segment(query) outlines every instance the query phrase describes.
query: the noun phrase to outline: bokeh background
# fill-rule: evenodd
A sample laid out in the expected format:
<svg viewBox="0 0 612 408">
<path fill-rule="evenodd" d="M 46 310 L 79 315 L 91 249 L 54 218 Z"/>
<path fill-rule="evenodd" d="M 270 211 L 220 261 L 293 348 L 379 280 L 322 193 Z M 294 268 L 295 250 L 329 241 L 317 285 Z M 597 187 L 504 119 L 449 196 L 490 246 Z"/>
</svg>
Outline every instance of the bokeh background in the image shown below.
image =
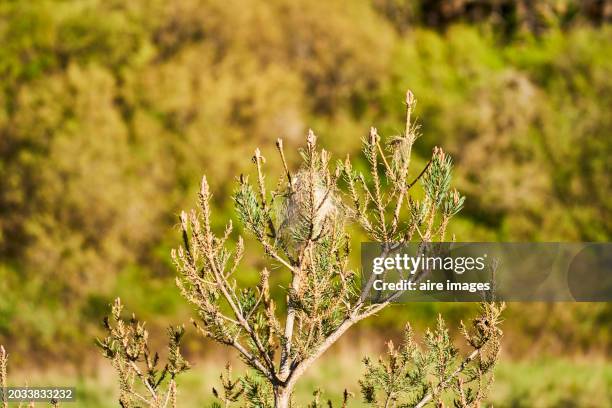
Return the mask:
<svg viewBox="0 0 612 408">
<path fill-rule="evenodd" d="M 148 325 L 154 342 L 161 342 L 165 324 L 187 322 L 191 312 L 176 290 L 168 251 L 179 243 L 177 213 L 194 205 L 198 182 L 205 172 L 214 190 L 215 223 L 232 217 L 233 177 L 253 170 L 248 160 L 258 145 L 268 157 L 271 171 L 280 168 L 273 158 L 275 138 L 283 136 L 293 164 L 308 128 L 314 129 L 322 144 L 337 156 L 358 155 L 361 139 L 373 124 L 387 137 L 402 131 L 405 89 L 414 91 L 423 135 L 416 143 L 415 173 L 438 144 L 456 159 L 456 186 L 467 196 L 466 207 L 449 229 L 461 241 L 609 241 L 612 234 L 611 200 L 612 140 L 612 2 L 605 0 L 413 0 L 221 0 L 0 0 L 0 341 L 10 352 L 11 381 L 79 386 L 80 407 L 113 407 L 116 390 L 110 367 L 100 360 L 94 342 L 109 303 L 117 296 Z M 611 304 L 594 304 L 511 304 L 506 314 L 504 350 L 491 400 L 499 407 L 612 407 Z M 471 314 L 473 305 L 421 304 L 395 307 L 355 328 L 324 358 L 297 392 L 305 400 L 316 386 L 337 400 L 345 387 L 356 393 L 362 354 L 377 355 L 387 338 L 394 338 L 408 319 L 420 331 L 441 312 L 453 325 Z M 183 406 L 201 406 L 212 399 L 211 389 L 230 354 L 190 334 L 185 349 L 195 368 L 181 383 Z M 255 269 L 266 263 L 254 246 L 241 277 L 246 285 L 255 280 Z"/>
</svg>

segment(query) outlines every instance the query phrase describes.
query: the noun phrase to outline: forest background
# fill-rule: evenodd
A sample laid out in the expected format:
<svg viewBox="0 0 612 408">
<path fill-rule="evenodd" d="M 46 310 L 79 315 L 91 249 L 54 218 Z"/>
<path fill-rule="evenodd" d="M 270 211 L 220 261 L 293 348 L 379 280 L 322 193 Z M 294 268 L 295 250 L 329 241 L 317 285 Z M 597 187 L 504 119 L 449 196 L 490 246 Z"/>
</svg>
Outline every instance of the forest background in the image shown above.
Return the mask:
<svg viewBox="0 0 612 408">
<path fill-rule="evenodd" d="M 610 185 L 612 142 L 612 3 L 608 1 L 437 0 L 308 1 L 304 0 L 138 0 L 20 1 L 0 0 L 0 342 L 11 352 L 11 370 L 30 383 L 77 384 L 83 406 L 112 406 L 116 388 L 92 341 L 101 331 L 101 320 L 116 295 L 147 324 L 155 338 L 162 338 L 166 324 L 187 322 L 191 312 L 178 293 L 169 253 L 180 241 L 176 214 L 194 206 L 199 179 L 205 172 L 212 186 L 218 221 L 232 216 L 233 177 L 251 171 L 249 159 L 257 145 L 271 158 L 277 136 L 284 138 L 288 153 L 303 145 L 308 127 L 316 131 L 321 144 L 341 159 L 348 152 L 357 158 L 362 138 L 373 124 L 385 138 L 402 131 L 404 94 L 409 87 L 418 98 L 416 113 L 424 135 L 415 145 L 416 162 L 424 165 L 434 145 L 441 145 L 456 159 L 456 185 L 467 197 L 466 206 L 448 229 L 461 241 L 609 241 L 612 235 Z M 506 314 L 504 352 L 492 398 L 497 406 L 612 406 L 611 304 L 533 304 L 511 304 Z M 394 307 L 356 327 L 313 372 L 310 386 L 321 386 L 337 400 L 345 386 L 356 392 L 362 354 L 377 354 L 386 338 L 396 337 L 407 319 L 419 330 L 432 324 L 438 312 L 454 323 L 473 312 L 473 304 L 418 304 Z M 188 333 L 185 354 L 198 362 L 181 390 L 187 407 L 209 401 L 217 370 L 229 357 Z M 254 280 L 263 260 L 253 255 L 240 275 L 246 284 Z M 280 164 L 271 159 L 269 166 L 280 170 Z M 364 238 L 355 232 L 355 244 Z"/>
</svg>

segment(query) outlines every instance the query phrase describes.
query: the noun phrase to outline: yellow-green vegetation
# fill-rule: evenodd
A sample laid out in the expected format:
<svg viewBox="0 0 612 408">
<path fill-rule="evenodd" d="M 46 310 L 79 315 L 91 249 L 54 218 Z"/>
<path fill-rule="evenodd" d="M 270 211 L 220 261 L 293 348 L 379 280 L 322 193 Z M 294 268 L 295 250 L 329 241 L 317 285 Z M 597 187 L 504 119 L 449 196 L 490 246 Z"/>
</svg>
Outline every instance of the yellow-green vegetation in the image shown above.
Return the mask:
<svg viewBox="0 0 612 408">
<path fill-rule="evenodd" d="M 608 241 L 612 235 L 610 187 L 612 140 L 612 31 L 609 13 L 599 2 L 557 1 L 460 2 L 393 0 L 310 1 L 304 0 L 145 0 L 1 1 L 0 11 L 0 337 L 18 366 L 56 359 L 76 362 L 88 350 L 111 300 L 118 296 L 152 327 L 185 320 L 189 313 L 176 288 L 169 253 L 177 245 L 176 216 L 181 208 L 190 207 L 202 173 L 208 174 L 213 194 L 212 205 L 220 220 L 230 217 L 232 177 L 246 170 L 245 159 L 258 144 L 270 158 L 277 137 L 284 137 L 288 152 L 301 144 L 307 125 L 316 130 L 321 144 L 333 153 L 357 153 L 364 130 L 376 122 L 380 135 L 400 134 L 405 116 L 396 98 L 409 87 L 420 97 L 414 113 L 426 126 L 413 154 L 416 169 L 424 165 L 434 145 L 443 145 L 455 159 L 457 189 L 467 196 L 464 209 L 447 231 L 463 240 L 562 240 Z M 605 305 L 509 305 L 504 326 L 512 350 L 519 354 L 533 345 L 553 352 L 582 351 L 609 353 L 611 306 Z M 441 309 L 451 321 L 466 316 L 473 306 L 418 305 L 407 308 L 393 307 L 375 323 L 390 330 L 400 313 L 420 328 L 430 324 Z M 245 259 L 245 283 L 256 283 L 256 259 Z M 199 350 L 187 333 L 187 348 Z M 280 162 L 271 160 L 267 165 L 280 171 Z M 568 374 L 579 378 L 587 367 Z M 510 370 L 524 366 L 507 362 Z M 560 404 L 551 399 L 541 406 Z"/>
<path fill-rule="evenodd" d="M 578 407 L 607 407 L 612 399 L 612 365 L 602 360 L 593 360 L 547 359 L 537 358 L 530 361 L 516 362 L 503 359 L 496 368 L 495 382 L 490 393 L 490 402 L 496 407 L 504 408 L 517 407 L 554 407 L 565 406 Z M 367 407 L 359 393 L 358 381 L 365 370 L 349 344 L 348 348 L 342 347 L 323 359 L 317 369 L 310 372 L 296 390 L 295 399 L 301 406 L 313 401 L 312 391 L 318 388 L 322 390 L 321 401 L 325 404 L 329 398 L 335 406 L 340 406 L 345 388 L 353 395 L 349 400 L 349 407 Z M 29 373 L 13 371 L 10 375 L 13 381 L 27 381 L 32 386 L 64 386 L 69 383 L 77 388 L 78 406 L 93 408 L 109 408 L 117 406 L 119 391 L 110 368 L 105 362 L 102 366 L 88 371 L 86 376 L 52 370 L 45 373 Z M 221 388 L 219 372 L 225 363 L 223 359 L 214 359 L 198 363 L 181 377 L 177 401 L 180 407 L 199 407 L 210 406 L 215 400 L 211 388 Z M 371 357 L 379 356 L 379 351 L 368 351 Z M 235 375 L 244 374 L 241 370 L 234 368 Z"/>
</svg>

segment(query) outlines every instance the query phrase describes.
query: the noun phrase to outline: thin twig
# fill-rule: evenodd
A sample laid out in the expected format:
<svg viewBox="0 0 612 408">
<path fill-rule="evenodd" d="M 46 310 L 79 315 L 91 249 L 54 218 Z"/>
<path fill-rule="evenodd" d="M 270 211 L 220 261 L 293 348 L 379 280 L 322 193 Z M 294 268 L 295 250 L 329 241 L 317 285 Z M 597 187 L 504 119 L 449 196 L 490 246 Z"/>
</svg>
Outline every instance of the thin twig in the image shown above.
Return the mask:
<svg viewBox="0 0 612 408">
<path fill-rule="evenodd" d="M 288 188 L 291 193 L 292 185 L 292 179 L 287 163 L 284 152 L 283 145 L 283 140 L 279 138 L 280 139 L 277 139 L 276 145 L 280 155 L 287 179 L 288 183 Z"/>
<path fill-rule="evenodd" d="M 158 397 L 155 391 L 144 376 L 141 371 L 136 364 L 132 361 L 130 361 L 130 365 L 135 373 L 139 377 L 141 381 L 145 386 L 151 395 L 153 399 L 153 401 L 157 402 L 158 398 Z"/>
<path fill-rule="evenodd" d="M 430 159 L 426 165 L 416 178 L 410 183 L 407 185 L 406 189 L 409 190 L 418 182 L 420 178 L 424 175 L 431 164 L 433 159 Z"/>
<path fill-rule="evenodd" d="M 399 176 L 400 187 L 392 222 L 392 233 L 396 232 L 398 227 L 401 208 L 403 204 L 404 197 L 410 187 L 405 184 L 410 165 L 411 153 L 412 146 L 416 138 L 411 134 L 411 114 L 415 101 L 414 97 L 411 91 L 409 90 L 406 96 L 406 115 L 404 139 L 408 145 L 406 155 Z"/>
<path fill-rule="evenodd" d="M 386 159 L 385 155 L 380 144 L 380 140 L 379 138 L 376 142 L 377 147 L 383 161 L 383 162 L 388 174 L 391 176 L 391 180 L 394 181 L 395 179 L 395 175 L 392 170 Z"/>
</svg>

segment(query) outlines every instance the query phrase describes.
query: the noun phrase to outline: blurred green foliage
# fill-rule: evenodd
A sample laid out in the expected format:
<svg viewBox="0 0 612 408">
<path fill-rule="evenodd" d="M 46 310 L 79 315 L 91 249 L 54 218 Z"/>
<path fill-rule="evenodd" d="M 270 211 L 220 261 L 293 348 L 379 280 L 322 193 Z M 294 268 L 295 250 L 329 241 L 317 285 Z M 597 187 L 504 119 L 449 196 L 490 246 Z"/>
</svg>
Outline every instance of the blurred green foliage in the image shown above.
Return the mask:
<svg viewBox="0 0 612 408">
<path fill-rule="evenodd" d="M 200 176 L 205 172 L 211 181 L 219 221 L 231 216 L 232 177 L 249 170 L 248 159 L 256 145 L 271 153 L 274 140 L 281 135 L 290 148 L 300 145 L 308 125 L 317 131 L 323 144 L 336 154 L 356 153 L 362 137 L 372 123 L 387 137 L 401 130 L 404 116 L 399 101 L 408 87 L 418 96 L 417 114 L 427 135 L 416 142 L 416 164 L 423 163 L 434 145 L 441 145 L 455 157 L 459 189 L 468 196 L 464 213 L 450 228 L 459 240 L 565 240 L 608 241 L 612 235 L 610 188 L 612 115 L 612 31 L 607 13 L 594 2 L 546 1 L 536 8 L 523 1 L 467 2 L 380 0 L 367 1 L 247 0 L 150 0 L 4 1 L 0 1 L 0 322 L 0 340 L 13 344 L 13 351 L 45 350 L 78 358 L 81 350 L 89 346 L 99 320 L 113 297 L 121 294 L 131 310 L 155 324 L 183 317 L 188 314 L 174 287 L 168 249 L 177 244 L 176 213 L 192 206 Z M 596 327 L 609 324 L 610 308 L 585 305 L 551 315 L 551 327 Z M 566 338 L 569 345 L 610 349 L 609 332 L 582 330 Z M 528 314 L 539 306 L 511 307 L 510 322 L 531 337 Z M 409 310 L 424 325 L 444 305 L 423 305 Z M 381 326 L 397 320 L 392 309 L 379 320 Z M 469 307 L 451 307 L 449 312 L 460 318 Z M 261 266 L 262 259 L 250 258 L 252 269 Z"/>
</svg>

